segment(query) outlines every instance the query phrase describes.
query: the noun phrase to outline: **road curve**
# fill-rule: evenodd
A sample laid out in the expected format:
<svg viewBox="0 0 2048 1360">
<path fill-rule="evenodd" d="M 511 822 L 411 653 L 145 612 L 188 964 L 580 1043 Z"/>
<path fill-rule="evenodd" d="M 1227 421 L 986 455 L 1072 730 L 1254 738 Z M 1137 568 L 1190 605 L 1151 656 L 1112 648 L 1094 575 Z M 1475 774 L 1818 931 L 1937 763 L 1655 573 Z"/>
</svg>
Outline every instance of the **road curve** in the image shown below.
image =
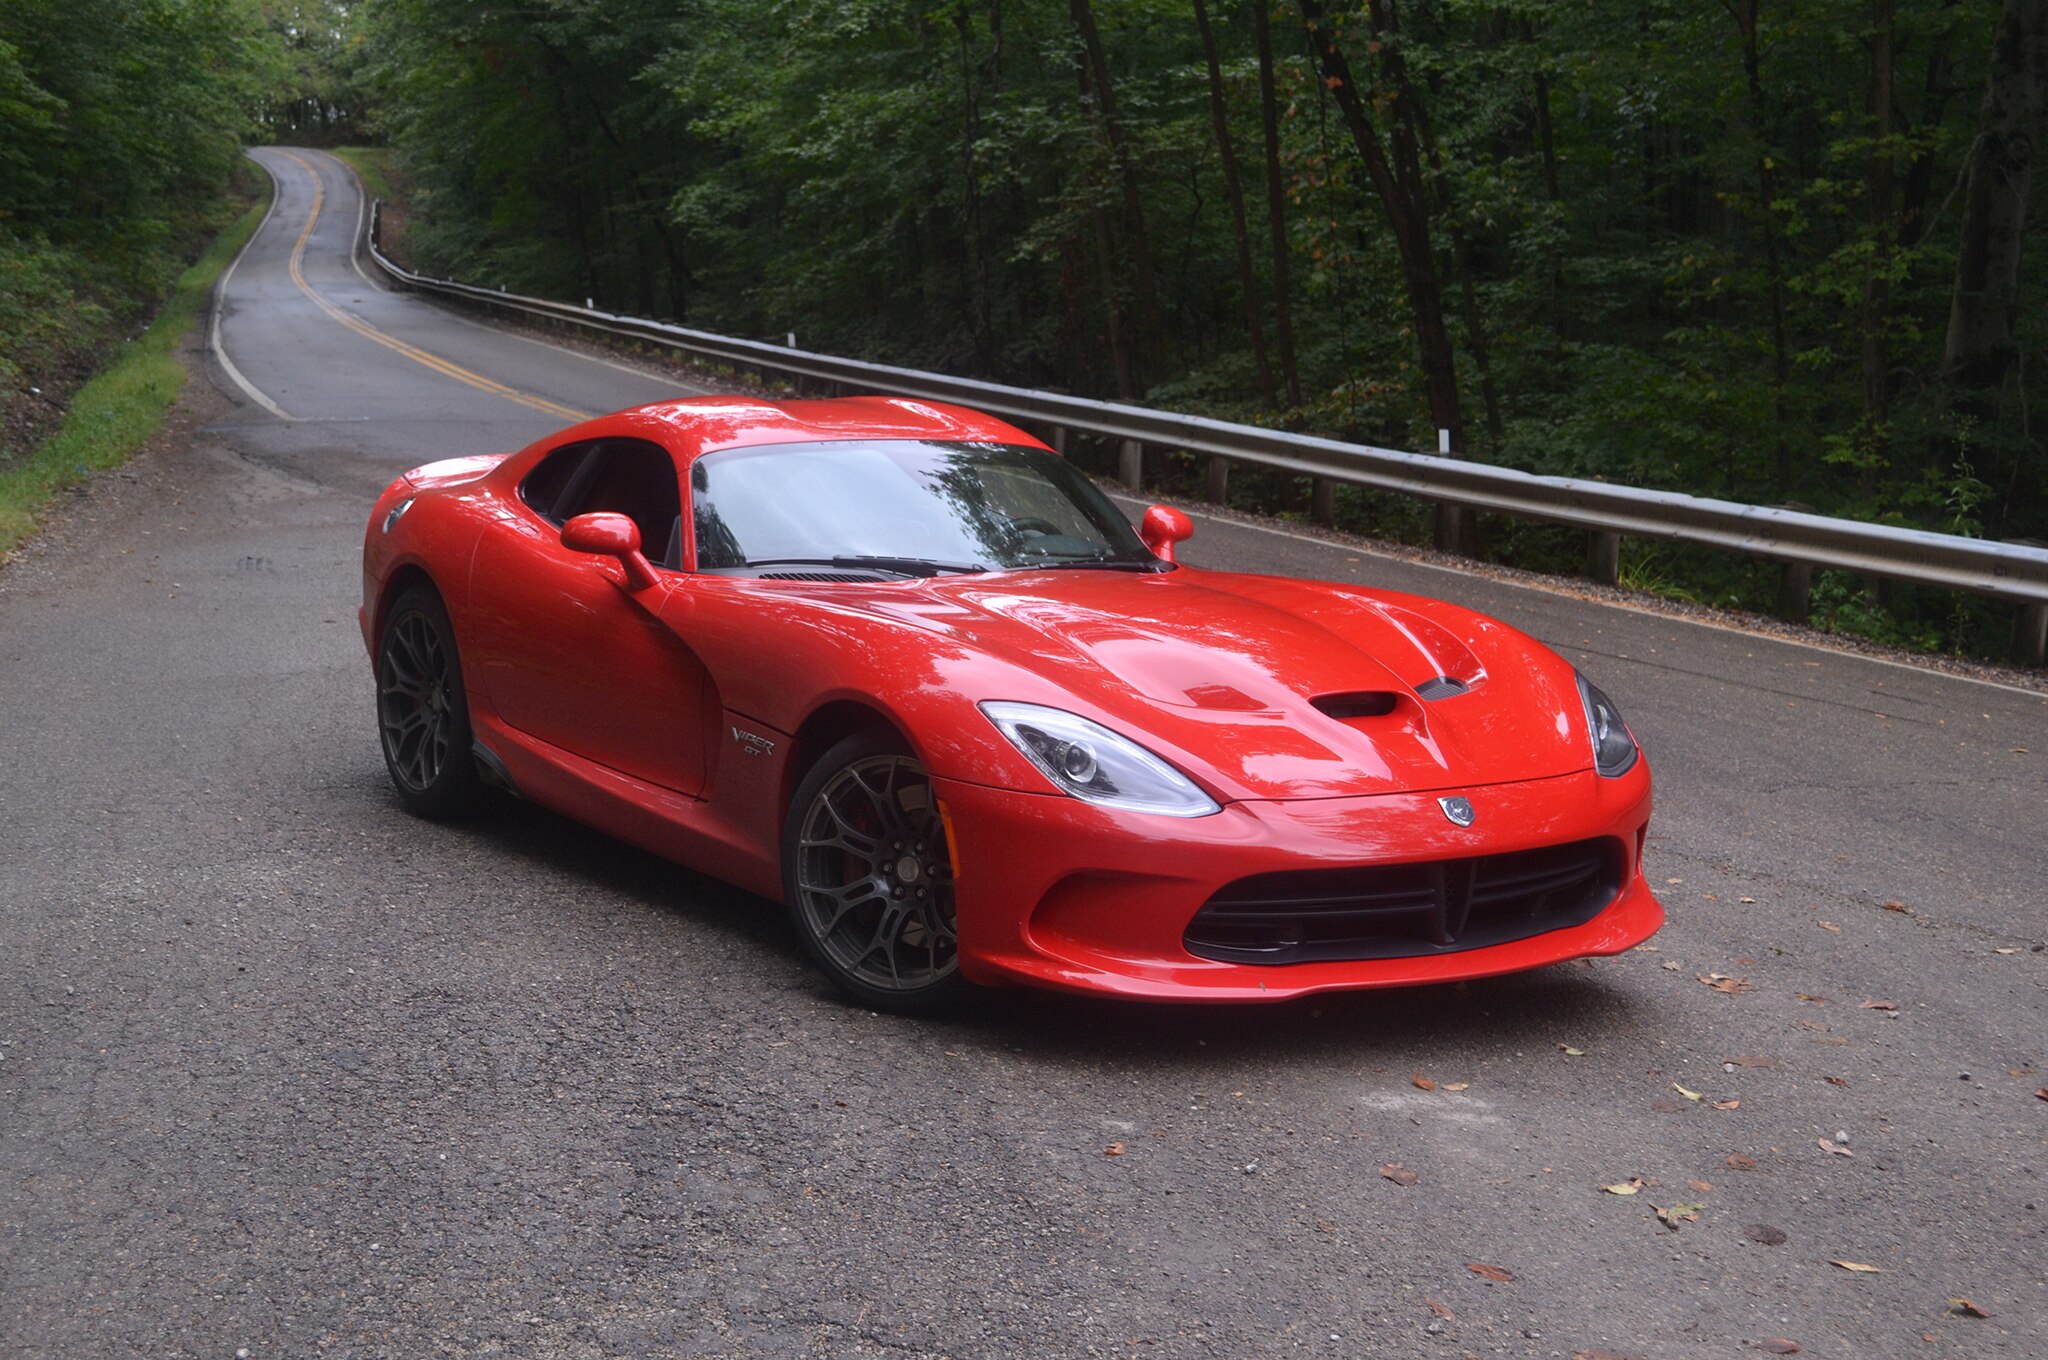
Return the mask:
<svg viewBox="0 0 2048 1360">
<path fill-rule="evenodd" d="M 225 284 L 204 361 L 220 392 L 188 397 L 189 435 L 89 489 L 0 578 L 0 680 L 9 737 L 0 779 L 0 1356 L 1314 1355 L 1729 1356 L 1781 1336 L 1817 1356 L 2039 1356 L 2048 1327 L 2048 974 L 2048 699 L 1484 580 L 1208 517 L 1186 550 L 1194 562 L 1359 581 L 1452 597 L 1503 617 L 1565 651 L 1619 700 L 1653 758 L 1660 792 L 1649 866 L 1672 920 L 1650 950 L 1496 982 L 1251 1010 L 1177 1010 L 996 993 L 956 1020 L 913 1023 L 842 1006 L 808 967 L 772 907 L 522 805 L 472 826 L 434 827 L 405 817 L 385 786 L 354 612 L 362 520 L 375 489 L 412 463 L 519 445 L 584 413 L 679 393 L 675 380 L 502 332 L 375 284 L 351 259 L 361 197 L 345 166 L 318 151 L 262 149 L 278 204 Z"/>
</svg>

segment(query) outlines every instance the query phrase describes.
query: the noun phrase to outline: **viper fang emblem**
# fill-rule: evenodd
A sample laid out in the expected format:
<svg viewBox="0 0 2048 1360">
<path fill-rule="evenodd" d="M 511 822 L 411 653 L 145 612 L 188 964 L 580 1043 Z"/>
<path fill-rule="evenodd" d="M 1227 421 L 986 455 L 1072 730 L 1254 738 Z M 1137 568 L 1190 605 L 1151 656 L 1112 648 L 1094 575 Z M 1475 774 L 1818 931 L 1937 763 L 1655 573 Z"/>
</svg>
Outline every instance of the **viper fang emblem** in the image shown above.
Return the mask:
<svg viewBox="0 0 2048 1360">
<path fill-rule="evenodd" d="M 1450 796 L 1437 798 L 1440 807 L 1447 819 L 1453 824 L 1462 828 L 1471 826 L 1476 816 L 1475 809 L 1469 800 L 1462 796 Z"/>
</svg>

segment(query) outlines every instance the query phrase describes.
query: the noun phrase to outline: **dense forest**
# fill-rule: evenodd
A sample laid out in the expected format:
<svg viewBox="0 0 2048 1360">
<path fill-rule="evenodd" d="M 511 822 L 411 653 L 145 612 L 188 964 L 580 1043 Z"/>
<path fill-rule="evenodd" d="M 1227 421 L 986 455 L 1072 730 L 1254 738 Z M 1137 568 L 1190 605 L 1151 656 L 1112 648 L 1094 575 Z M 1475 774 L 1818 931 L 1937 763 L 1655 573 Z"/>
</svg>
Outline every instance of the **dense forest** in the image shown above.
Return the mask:
<svg viewBox="0 0 2048 1360">
<path fill-rule="evenodd" d="M 239 129 L 266 140 L 387 143 L 408 187 L 404 247 L 426 271 L 830 351 L 1429 450 L 1445 428 L 1461 457 L 2006 539 L 2048 539 L 2048 457 L 2037 411 L 2048 398 L 2048 221 L 2030 159 L 2048 125 L 2048 0 L 836 0 L 70 0 L 0 0 L 0 332 L 33 326 L 53 305 L 119 290 L 61 263 L 82 241 L 133 240 L 140 269 L 188 200 L 218 184 Z M 1815 618 L 1910 643 L 1998 651 L 2011 611 L 1822 574 Z M 1623 576 L 1653 589 L 1768 607 L 1776 587 L 1770 565 L 1632 542 Z M 1568 567 L 1581 550 L 1575 534 L 1481 517 L 1469 546 L 1506 561 Z M 1428 509 L 1346 489 L 1339 508 L 1347 526 L 1419 541 L 1431 536 Z M 1270 508 L 1303 509 L 1306 489 L 1290 478 L 1241 477 L 1231 487 Z M 1157 472 L 1196 479 L 1170 456 Z"/>
<path fill-rule="evenodd" d="M 272 105 L 288 108 L 313 78 L 310 65 L 290 59 L 290 33 L 310 15 L 329 34 L 338 15 L 327 5 L 286 0 L 0 0 L 0 466 L 27 453 L 61 418 L 66 397 L 93 371 L 109 348 L 149 316 L 182 266 L 235 214 L 234 183 L 249 192 L 262 182 L 241 157 L 241 142 L 275 122 Z"/>
<path fill-rule="evenodd" d="M 609 0 L 605 3 L 367 0 L 352 9 L 354 78 L 419 189 L 407 244 L 425 269 L 738 334 L 798 337 L 808 347 L 1323 431 L 1397 447 L 1431 449 L 1442 427 L 1466 457 L 2002 538 L 2048 538 L 2048 464 L 2035 409 L 2048 401 L 2048 232 L 2028 163 L 2048 105 L 2048 5 L 2041 0 L 1411 0 Z M 1737 599 L 1769 596 L 1759 571 L 1638 549 L 1627 564 L 1637 577 Z M 1965 643 L 1969 610 L 1916 614 L 1888 595 L 1906 637 Z M 1489 550 L 1538 559 L 1563 540 L 1524 526 L 1490 525 Z M 1822 581 L 1819 607 L 1883 622 L 1858 583 Z M 1357 506 L 1399 530 L 1404 511 L 1364 498 Z"/>
</svg>

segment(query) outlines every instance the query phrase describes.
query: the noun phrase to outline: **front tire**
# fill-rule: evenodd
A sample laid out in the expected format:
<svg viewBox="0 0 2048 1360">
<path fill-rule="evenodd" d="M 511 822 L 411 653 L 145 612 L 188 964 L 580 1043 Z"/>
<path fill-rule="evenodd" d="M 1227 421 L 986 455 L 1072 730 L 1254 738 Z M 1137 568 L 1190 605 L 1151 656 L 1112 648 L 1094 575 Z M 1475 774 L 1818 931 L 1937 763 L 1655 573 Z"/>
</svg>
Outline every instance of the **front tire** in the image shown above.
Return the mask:
<svg viewBox="0 0 2048 1360">
<path fill-rule="evenodd" d="M 475 809 L 483 792 L 473 753 L 473 740 L 453 627 L 439 595 L 429 586 L 415 585 L 402 592 L 388 610 L 379 646 L 377 674 L 380 740 L 389 776 L 402 802 L 414 814 L 432 820 L 446 820 Z"/>
<path fill-rule="evenodd" d="M 792 801 L 783 834 L 784 891 L 790 919 L 810 955 L 844 993 L 867 1006 L 901 1013 L 926 1014 L 958 1003 L 970 986 L 959 973 L 956 917 L 949 843 L 927 772 L 893 733 L 867 732 L 853 735 L 831 748 L 802 779 Z"/>
</svg>

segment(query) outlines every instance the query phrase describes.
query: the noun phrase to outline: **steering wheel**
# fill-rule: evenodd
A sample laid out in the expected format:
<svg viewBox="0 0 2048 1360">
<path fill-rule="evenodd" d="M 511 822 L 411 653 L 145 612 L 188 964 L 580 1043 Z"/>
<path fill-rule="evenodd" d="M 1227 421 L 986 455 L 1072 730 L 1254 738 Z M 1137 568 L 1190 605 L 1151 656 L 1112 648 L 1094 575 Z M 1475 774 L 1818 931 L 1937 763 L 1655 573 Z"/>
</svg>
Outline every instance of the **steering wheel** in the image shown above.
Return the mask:
<svg viewBox="0 0 2048 1360">
<path fill-rule="evenodd" d="M 1042 536 L 1056 536 L 1064 533 L 1059 527 L 1045 518 L 1033 516 L 1025 516 L 1008 519 L 1007 526 L 1020 535 L 1027 534 Z"/>
</svg>

